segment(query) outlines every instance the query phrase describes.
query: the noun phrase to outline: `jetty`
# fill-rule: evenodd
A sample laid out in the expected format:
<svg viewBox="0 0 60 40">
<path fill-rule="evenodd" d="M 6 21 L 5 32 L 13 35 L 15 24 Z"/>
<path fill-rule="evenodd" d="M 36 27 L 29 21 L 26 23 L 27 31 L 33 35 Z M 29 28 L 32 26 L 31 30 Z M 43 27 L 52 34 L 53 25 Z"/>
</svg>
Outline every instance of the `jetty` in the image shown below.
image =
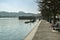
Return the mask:
<svg viewBox="0 0 60 40">
<path fill-rule="evenodd" d="M 25 36 L 24 40 L 60 40 L 60 33 L 58 32 L 53 32 L 51 28 L 49 27 L 50 23 L 44 20 L 40 20 L 35 26 L 28 34 L 29 35 Z"/>
</svg>

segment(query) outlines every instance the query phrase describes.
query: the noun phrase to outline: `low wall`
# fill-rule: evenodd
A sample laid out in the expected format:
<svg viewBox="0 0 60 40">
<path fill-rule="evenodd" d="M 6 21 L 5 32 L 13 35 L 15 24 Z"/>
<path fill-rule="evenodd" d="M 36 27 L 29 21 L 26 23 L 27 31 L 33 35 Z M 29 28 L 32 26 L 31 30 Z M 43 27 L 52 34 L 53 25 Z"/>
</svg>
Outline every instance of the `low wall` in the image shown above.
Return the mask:
<svg viewBox="0 0 60 40">
<path fill-rule="evenodd" d="M 24 39 L 25 40 L 32 40 L 32 39 L 34 36 L 38 28 L 38 27 L 40 24 L 42 20 L 40 20 L 40 22 L 39 20 L 33 29 L 32 29 Z"/>
</svg>

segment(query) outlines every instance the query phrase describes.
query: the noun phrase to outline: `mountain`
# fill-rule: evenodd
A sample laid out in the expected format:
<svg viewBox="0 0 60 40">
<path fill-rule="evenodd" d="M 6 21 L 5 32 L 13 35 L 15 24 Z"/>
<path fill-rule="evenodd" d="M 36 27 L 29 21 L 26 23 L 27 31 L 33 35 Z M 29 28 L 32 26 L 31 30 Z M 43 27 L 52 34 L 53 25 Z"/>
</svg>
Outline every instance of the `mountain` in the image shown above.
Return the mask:
<svg viewBox="0 0 60 40">
<path fill-rule="evenodd" d="M 0 17 L 14 17 L 25 16 L 38 16 L 38 14 L 29 13 L 19 12 L 0 12 Z"/>
</svg>

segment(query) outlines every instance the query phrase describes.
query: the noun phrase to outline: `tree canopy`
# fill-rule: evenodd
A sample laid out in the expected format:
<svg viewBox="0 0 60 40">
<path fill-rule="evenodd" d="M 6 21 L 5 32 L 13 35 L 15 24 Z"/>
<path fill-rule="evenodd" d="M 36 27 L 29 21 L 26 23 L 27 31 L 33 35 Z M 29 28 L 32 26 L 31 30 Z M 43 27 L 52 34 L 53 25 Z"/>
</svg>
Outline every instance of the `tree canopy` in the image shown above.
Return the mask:
<svg viewBox="0 0 60 40">
<path fill-rule="evenodd" d="M 52 17 L 53 15 L 54 21 L 56 17 L 54 17 L 58 14 L 60 14 L 60 0 L 40 0 L 39 2 L 38 0 L 39 11 L 41 11 L 41 14 L 43 17 L 44 18 L 48 17 L 46 18 L 51 17 Z"/>
</svg>

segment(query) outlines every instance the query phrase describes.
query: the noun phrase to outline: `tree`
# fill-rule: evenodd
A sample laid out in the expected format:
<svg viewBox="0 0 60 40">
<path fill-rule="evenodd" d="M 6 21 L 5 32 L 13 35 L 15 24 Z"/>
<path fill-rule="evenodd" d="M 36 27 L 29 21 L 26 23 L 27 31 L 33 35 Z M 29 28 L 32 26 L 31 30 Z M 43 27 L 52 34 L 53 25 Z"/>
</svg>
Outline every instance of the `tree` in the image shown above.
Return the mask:
<svg viewBox="0 0 60 40">
<path fill-rule="evenodd" d="M 41 10 L 41 13 L 44 19 L 47 18 L 49 20 L 50 20 L 49 17 L 50 19 L 53 15 L 54 22 L 55 24 L 56 14 L 60 14 L 60 0 L 40 0 L 42 1 L 38 1 L 39 9 L 40 12 Z"/>
</svg>

